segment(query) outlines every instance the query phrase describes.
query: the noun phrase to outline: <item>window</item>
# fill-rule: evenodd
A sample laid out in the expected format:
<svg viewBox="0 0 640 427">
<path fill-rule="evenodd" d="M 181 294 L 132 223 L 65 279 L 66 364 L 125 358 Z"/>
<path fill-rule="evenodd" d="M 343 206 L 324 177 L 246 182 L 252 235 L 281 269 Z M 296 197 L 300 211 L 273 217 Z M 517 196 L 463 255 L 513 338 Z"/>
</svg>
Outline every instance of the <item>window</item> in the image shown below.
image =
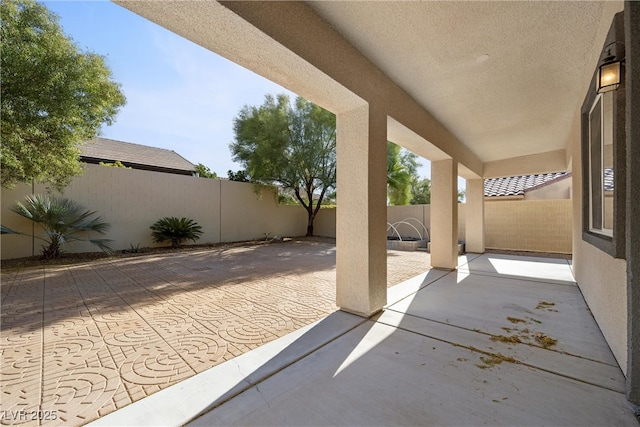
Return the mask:
<svg viewBox="0 0 640 427">
<path fill-rule="evenodd" d="M 607 92 L 597 96 L 589 114 L 589 171 L 588 175 L 589 183 L 589 228 L 591 232 L 613 237 L 614 210 L 613 195 L 614 182 L 613 151 L 613 141 L 614 137 L 613 130 L 613 92 Z"/>
<path fill-rule="evenodd" d="M 588 243 L 616 258 L 625 258 L 626 199 L 626 145 L 625 140 L 626 88 L 624 76 L 618 89 L 598 94 L 595 89 L 596 71 L 581 108 L 581 123 L 582 239 Z M 608 37 L 606 45 L 611 44 L 614 40 L 615 30 Z"/>
</svg>

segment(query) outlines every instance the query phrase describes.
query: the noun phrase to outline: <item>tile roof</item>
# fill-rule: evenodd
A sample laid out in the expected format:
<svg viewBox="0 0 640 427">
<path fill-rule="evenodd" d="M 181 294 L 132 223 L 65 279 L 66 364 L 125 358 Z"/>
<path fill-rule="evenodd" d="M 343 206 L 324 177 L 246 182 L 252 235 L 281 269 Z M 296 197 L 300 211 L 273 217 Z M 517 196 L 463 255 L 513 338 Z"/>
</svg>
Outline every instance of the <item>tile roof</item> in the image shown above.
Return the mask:
<svg viewBox="0 0 640 427">
<path fill-rule="evenodd" d="M 497 178 L 486 179 L 484 182 L 484 193 L 485 197 L 509 196 L 515 196 L 524 195 L 525 191 L 551 182 L 569 176 L 569 172 L 559 172 L 557 173 L 552 173 L 532 175 Z"/>
<path fill-rule="evenodd" d="M 168 172 L 173 171 L 191 174 L 194 170 L 194 165 L 174 151 L 162 148 L 153 147 L 98 137 L 88 141 L 81 149 L 81 160 L 90 163 L 98 163 L 99 161 L 110 162 L 120 161 L 127 166 L 131 166 L 135 169 L 144 169 L 164 171 Z"/>
</svg>

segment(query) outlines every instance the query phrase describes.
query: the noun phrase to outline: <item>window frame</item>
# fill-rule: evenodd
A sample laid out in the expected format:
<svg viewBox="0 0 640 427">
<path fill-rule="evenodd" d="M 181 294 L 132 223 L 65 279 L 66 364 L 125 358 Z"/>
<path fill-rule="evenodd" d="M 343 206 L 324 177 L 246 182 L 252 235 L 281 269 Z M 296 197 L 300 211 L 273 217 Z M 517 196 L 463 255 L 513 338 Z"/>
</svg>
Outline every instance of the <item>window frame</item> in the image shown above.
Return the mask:
<svg viewBox="0 0 640 427">
<path fill-rule="evenodd" d="M 604 92 L 606 93 L 597 94 L 591 107 L 589 113 L 589 160 L 588 158 L 589 170 L 588 176 L 589 182 L 589 231 L 593 233 L 604 235 L 613 238 L 613 225 L 609 228 L 605 228 L 606 219 L 606 204 L 607 192 L 605 187 L 604 176 L 606 168 L 605 161 L 605 134 L 613 129 L 613 116 L 609 117 L 605 103 L 609 102 L 613 103 L 613 92 Z M 596 109 L 599 109 L 597 118 L 599 119 L 598 132 L 598 147 L 594 147 L 593 130 L 594 128 L 592 118 Z M 594 179 L 597 175 L 598 180 L 597 197 L 594 186 Z M 596 221 L 595 214 L 595 208 L 599 208 L 599 215 Z M 594 160 L 594 151 L 598 150 L 598 158 Z M 606 121 L 611 119 L 610 125 L 611 129 L 608 129 Z M 598 206 L 593 206 L 597 198 Z M 594 171 L 596 161 L 598 170 Z M 594 226 L 597 221 L 599 227 Z M 615 177 L 614 179 L 614 190 L 615 188 Z"/>
<path fill-rule="evenodd" d="M 595 88 L 595 80 L 597 76 L 596 69 L 590 87 L 581 109 L 581 143 L 582 195 L 582 240 L 594 246 L 615 258 L 625 258 L 625 204 L 626 196 L 625 125 L 625 99 L 624 62 L 622 68 L 622 81 L 617 90 L 611 91 L 612 97 L 613 169 L 613 178 L 614 182 L 613 195 L 613 226 L 610 233 L 591 228 L 592 208 L 591 151 L 591 130 L 590 117 L 598 99 L 602 98 L 602 94 L 597 94 Z M 614 40 L 615 28 L 610 34 L 605 45 Z M 604 202 L 605 193 L 603 188 L 602 198 Z"/>
</svg>

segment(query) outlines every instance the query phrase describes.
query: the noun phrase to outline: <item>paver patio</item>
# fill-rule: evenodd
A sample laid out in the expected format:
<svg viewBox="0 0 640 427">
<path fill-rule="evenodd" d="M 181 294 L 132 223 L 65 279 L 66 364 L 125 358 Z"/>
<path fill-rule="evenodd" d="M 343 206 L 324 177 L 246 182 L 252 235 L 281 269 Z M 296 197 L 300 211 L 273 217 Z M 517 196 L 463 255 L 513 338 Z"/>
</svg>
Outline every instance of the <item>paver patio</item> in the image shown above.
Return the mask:
<svg viewBox="0 0 640 427">
<path fill-rule="evenodd" d="M 140 426 L 350 426 L 638 426 L 633 407 L 624 397 L 625 378 L 574 281 L 570 263 L 561 259 L 490 254 L 461 256 L 456 271 L 431 270 L 388 289 L 388 303 L 382 312 L 368 319 L 338 311 L 314 323 L 112 413 L 89 424 L 93 426 L 135 425 Z"/>
<path fill-rule="evenodd" d="M 43 425 L 82 425 L 320 319 L 335 311 L 335 244 L 303 240 L 267 245 L 210 249 L 201 251 L 144 256 L 63 266 L 3 271 L 1 288 L 2 308 L 1 341 L 2 424 Z M 430 260 L 427 253 L 388 251 L 388 285 L 397 284 L 426 270 Z"/>
</svg>

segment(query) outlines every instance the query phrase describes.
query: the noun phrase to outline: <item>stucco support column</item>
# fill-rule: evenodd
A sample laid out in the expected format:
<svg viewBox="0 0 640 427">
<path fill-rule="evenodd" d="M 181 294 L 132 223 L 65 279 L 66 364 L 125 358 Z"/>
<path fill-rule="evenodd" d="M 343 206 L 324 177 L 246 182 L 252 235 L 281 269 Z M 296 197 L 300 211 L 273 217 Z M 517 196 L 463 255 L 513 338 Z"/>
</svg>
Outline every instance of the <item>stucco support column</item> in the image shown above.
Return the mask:
<svg viewBox="0 0 640 427">
<path fill-rule="evenodd" d="M 457 267 L 458 217 L 457 194 L 457 162 L 451 159 L 431 162 L 431 219 L 430 223 L 431 249 L 431 264 L 433 268 L 453 269 Z"/>
<path fill-rule="evenodd" d="M 484 179 L 472 179 L 466 181 L 466 202 L 465 213 L 466 217 L 465 234 L 465 243 L 467 252 L 480 253 L 484 253 L 485 249 L 484 212 Z"/>
<path fill-rule="evenodd" d="M 337 271 L 337 304 L 342 310 L 367 317 L 382 309 L 386 302 L 386 284 L 387 278 L 386 261 L 386 115 L 368 105 L 337 115 L 337 206 L 336 217 Z"/>
</svg>

